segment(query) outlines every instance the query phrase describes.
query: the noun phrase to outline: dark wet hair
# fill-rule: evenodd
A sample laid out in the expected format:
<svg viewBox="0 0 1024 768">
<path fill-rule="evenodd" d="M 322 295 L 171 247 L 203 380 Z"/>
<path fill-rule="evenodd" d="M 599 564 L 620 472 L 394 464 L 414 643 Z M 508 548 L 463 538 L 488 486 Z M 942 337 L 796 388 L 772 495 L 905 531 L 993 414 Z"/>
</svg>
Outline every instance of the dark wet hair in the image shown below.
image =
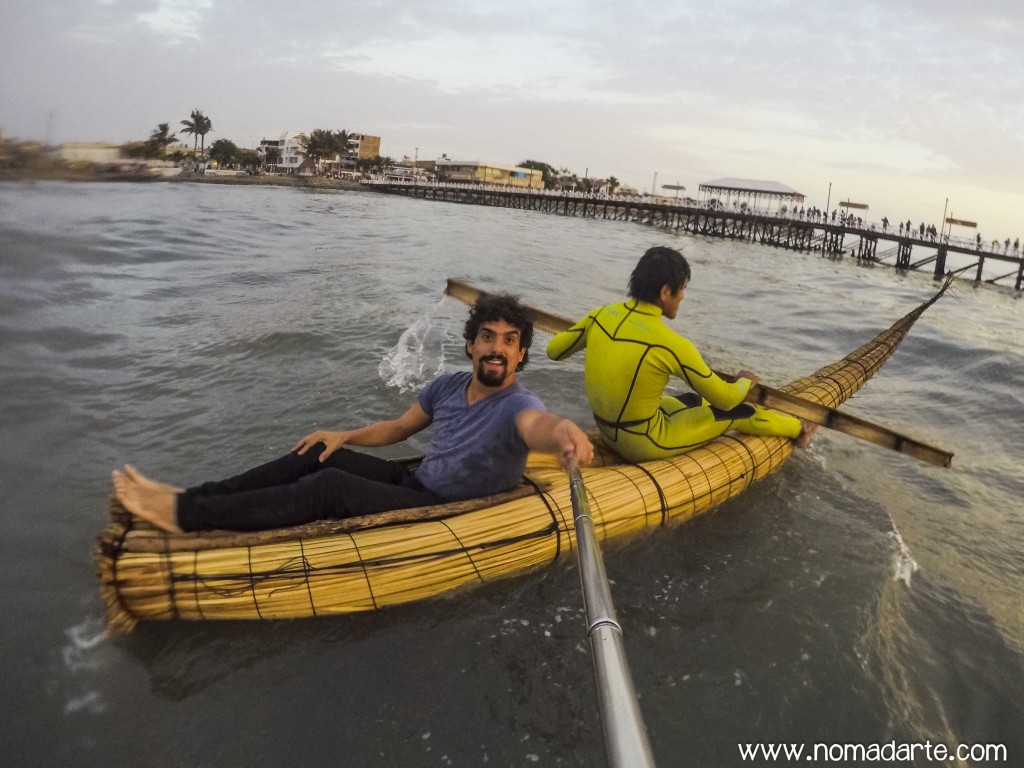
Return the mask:
<svg viewBox="0 0 1024 768">
<path fill-rule="evenodd" d="M 629 295 L 637 300 L 658 304 L 662 286 L 668 285 L 674 294 L 690 280 L 691 272 L 689 264 L 679 251 L 663 246 L 657 246 L 646 251 L 637 264 L 629 279 Z"/>
<path fill-rule="evenodd" d="M 529 359 L 529 351 L 533 338 L 533 321 L 530 311 L 520 303 L 517 297 L 509 294 L 491 294 L 481 296 L 470 308 L 463 336 L 468 343 L 474 341 L 482 324 L 500 319 L 514 326 L 520 331 L 520 349 L 526 349 L 522 362 L 517 365 L 516 371 L 522 371 Z M 471 357 L 467 346 L 466 351 L 467 357 Z"/>
</svg>

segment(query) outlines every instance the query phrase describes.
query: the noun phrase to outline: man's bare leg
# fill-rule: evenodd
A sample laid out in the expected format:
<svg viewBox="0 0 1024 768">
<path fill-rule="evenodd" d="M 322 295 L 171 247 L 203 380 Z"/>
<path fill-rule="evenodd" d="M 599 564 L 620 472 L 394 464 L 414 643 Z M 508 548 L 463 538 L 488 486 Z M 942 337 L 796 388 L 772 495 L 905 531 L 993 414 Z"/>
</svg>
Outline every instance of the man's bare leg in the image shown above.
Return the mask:
<svg viewBox="0 0 1024 768">
<path fill-rule="evenodd" d="M 116 497 L 127 510 L 162 530 L 173 533 L 179 533 L 183 530 L 178 526 L 176 516 L 176 493 L 172 486 L 150 480 L 131 467 L 131 475 L 127 466 L 124 471 L 114 469 L 112 476 Z"/>
<path fill-rule="evenodd" d="M 800 448 L 806 448 L 811 442 L 815 434 L 819 428 L 818 424 L 801 419 L 802 426 L 802 430 L 795 440 L 796 446 Z"/>
</svg>

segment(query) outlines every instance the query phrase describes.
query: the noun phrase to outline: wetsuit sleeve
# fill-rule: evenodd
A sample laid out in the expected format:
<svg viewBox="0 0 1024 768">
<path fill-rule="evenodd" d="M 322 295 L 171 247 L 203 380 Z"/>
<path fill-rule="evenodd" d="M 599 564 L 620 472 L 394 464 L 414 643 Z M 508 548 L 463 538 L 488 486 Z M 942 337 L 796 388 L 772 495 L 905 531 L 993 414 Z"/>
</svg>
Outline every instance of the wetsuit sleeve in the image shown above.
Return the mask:
<svg viewBox="0 0 1024 768">
<path fill-rule="evenodd" d="M 751 381 L 745 378 L 739 379 L 735 382 L 727 382 L 712 371 L 691 341 L 674 333 L 673 350 L 681 369 L 676 373 L 683 379 L 699 394 L 712 405 L 719 409 L 730 410 L 743 402 L 751 387 Z"/>
<path fill-rule="evenodd" d="M 594 310 L 567 330 L 554 336 L 547 346 L 547 356 L 553 360 L 562 360 L 572 355 L 586 347 L 587 336 L 598 310 Z"/>
</svg>

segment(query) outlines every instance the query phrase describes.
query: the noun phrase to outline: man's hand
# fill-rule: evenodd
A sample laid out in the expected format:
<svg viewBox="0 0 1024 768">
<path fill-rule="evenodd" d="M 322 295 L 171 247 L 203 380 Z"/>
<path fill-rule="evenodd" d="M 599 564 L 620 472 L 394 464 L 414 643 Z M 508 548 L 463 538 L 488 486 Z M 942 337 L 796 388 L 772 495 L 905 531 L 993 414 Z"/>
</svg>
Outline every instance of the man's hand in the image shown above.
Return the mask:
<svg viewBox="0 0 1024 768">
<path fill-rule="evenodd" d="M 585 466 L 590 464 L 594 457 L 594 448 L 588 436 L 573 422 L 567 419 L 563 419 L 555 429 L 556 436 L 561 442 L 560 458 L 563 468 L 568 469 L 570 462 L 574 457 L 579 466 Z"/>
<path fill-rule="evenodd" d="M 325 450 L 319 455 L 319 461 L 322 462 L 346 443 L 349 436 L 349 432 L 334 432 L 323 430 L 317 430 L 299 440 L 292 450 L 302 455 L 312 447 L 320 443 L 325 444 Z"/>
<path fill-rule="evenodd" d="M 572 421 L 544 412 L 528 409 L 520 412 L 516 418 L 516 424 L 520 434 L 531 449 L 543 452 L 559 454 L 564 467 L 568 468 L 569 459 L 574 456 L 580 466 L 589 464 L 593 459 L 594 453 L 593 446 L 585 433 Z"/>
</svg>

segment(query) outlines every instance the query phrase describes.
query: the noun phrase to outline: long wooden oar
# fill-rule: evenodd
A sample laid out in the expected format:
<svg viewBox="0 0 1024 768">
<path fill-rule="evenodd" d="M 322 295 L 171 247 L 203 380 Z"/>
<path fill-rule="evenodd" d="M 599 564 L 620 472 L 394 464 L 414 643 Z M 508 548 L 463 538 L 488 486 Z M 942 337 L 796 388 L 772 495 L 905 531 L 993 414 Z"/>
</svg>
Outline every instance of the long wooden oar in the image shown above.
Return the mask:
<svg viewBox="0 0 1024 768">
<path fill-rule="evenodd" d="M 790 414 L 825 427 L 907 455 L 940 467 L 950 467 L 953 457 L 952 453 L 924 443 L 863 419 L 762 384 L 753 386 L 747 396 L 748 401 Z M 568 319 L 534 307 L 527 306 L 533 317 L 535 327 L 555 334 L 565 331 L 574 324 Z M 473 304 L 487 292 L 455 279 L 448 279 L 445 293 L 467 304 Z M 720 376 L 729 380 L 734 377 L 715 371 Z"/>
</svg>

